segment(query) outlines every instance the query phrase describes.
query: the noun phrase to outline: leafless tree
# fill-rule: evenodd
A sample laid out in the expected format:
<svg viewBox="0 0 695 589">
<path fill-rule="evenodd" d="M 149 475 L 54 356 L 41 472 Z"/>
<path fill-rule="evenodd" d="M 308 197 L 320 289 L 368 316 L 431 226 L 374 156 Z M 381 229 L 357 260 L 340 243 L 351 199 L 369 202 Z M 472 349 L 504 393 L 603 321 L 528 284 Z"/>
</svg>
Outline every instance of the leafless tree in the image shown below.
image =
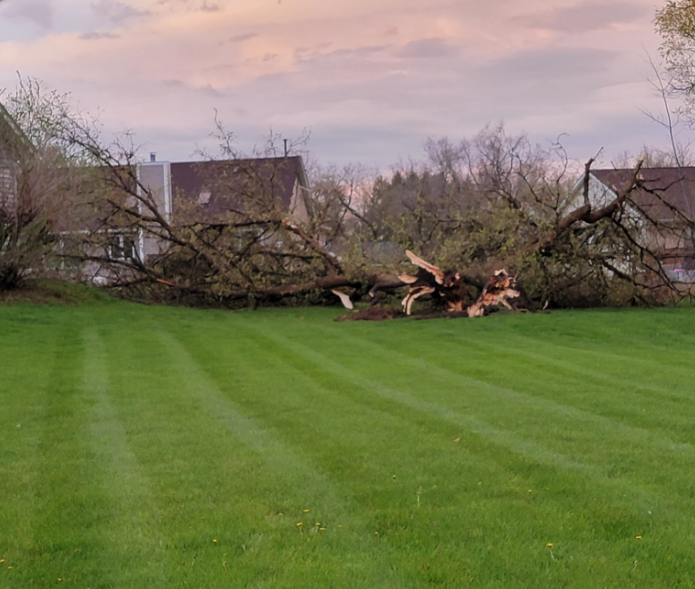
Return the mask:
<svg viewBox="0 0 695 589">
<path fill-rule="evenodd" d="M 1 96 L 7 108 L 0 106 L 0 290 L 18 287 L 28 277 L 66 275 L 69 269 L 60 254 L 70 241 L 71 229 L 81 214 L 79 204 L 86 178 L 85 160 L 73 149 L 63 142 L 61 128 L 75 118 L 66 96 L 54 92 L 44 93 L 37 81 L 20 78 L 16 92 Z"/>
</svg>

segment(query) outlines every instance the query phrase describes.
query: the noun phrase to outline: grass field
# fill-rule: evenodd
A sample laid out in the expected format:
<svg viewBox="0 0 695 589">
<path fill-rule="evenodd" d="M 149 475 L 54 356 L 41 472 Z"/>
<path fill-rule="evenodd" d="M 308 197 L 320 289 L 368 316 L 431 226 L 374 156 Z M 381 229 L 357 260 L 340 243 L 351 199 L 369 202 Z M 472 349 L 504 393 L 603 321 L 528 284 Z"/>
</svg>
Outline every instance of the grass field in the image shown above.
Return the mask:
<svg viewBox="0 0 695 589">
<path fill-rule="evenodd" d="M 695 311 L 689 309 L 562 312 L 459 320 L 333 323 L 337 310 L 196 311 L 99 302 L 80 306 L 0 306 L 0 588 L 27 589 L 53 586 L 103 588 L 329 587 L 354 589 L 403 587 L 596 588 L 618 587 L 663 588 L 695 587 Z"/>
</svg>

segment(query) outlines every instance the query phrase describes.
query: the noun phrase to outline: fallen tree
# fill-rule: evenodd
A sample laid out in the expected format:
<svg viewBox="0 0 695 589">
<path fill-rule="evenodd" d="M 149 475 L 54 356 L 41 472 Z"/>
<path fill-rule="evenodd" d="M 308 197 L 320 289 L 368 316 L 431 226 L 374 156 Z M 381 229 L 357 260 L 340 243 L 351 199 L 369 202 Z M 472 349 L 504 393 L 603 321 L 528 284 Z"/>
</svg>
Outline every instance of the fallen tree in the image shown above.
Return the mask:
<svg viewBox="0 0 695 589">
<path fill-rule="evenodd" d="M 690 294 L 667 273 L 656 247 L 643 236 L 650 230 L 677 231 L 654 218 L 632 198 L 636 191 L 653 190 L 642 183 L 640 159 L 608 202 L 591 202 L 589 180 L 593 158 L 585 166 L 585 184 L 574 190 L 566 156 L 559 145 L 542 152 L 523 137 L 509 137 L 502 127 L 487 128 L 472 140 L 454 145 L 445 140 L 428 143 L 428 163 L 394 173 L 393 177 L 368 179 L 363 168 L 314 173 L 314 191 L 304 195 L 307 214 L 302 218 L 290 215 L 276 188 L 288 158 L 277 154 L 273 140 L 257 155 L 272 160 L 272 166 L 261 170 L 237 153 L 220 127 L 222 149 L 216 161 L 233 163 L 234 173 L 209 178 L 207 183 L 226 206 L 217 209 L 214 217 L 202 214 L 206 203 L 175 203 L 173 213 L 163 208 L 160 193 L 141 177 L 137 150 L 128 137 L 106 149 L 92 126 L 73 123 L 62 128 L 64 145 L 85 155 L 95 170 L 84 208 L 88 216 L 77 247 L 62 256 L 104 276 L 110 287 L 128 298 L 200 306 L 234 307 L 273 304 L 328 304 L 337 292 L 349 304 L 362 300 L 378 303 L 391 293 L 402 297 L 404 314 L 411 314 L 417 301 L 428 300 L 449 315 L 481 316 L 495 308 L 534 309 L 547 303 L 553 307 L 674 301 Z M 695 226 L 685 213 L 678 210 L 679 230 Z M 403 264 L 404 254 L 419 269 L 412 275 Z M 653 189 L 654 198 L 661 199 L 661 191 Z"/>
<path fill-rule="evenodd" d="M 581 204 L 550 221 L 539 217 L 522 226 L 516 215 L 512 238 L 514 242 L 505 260 L 486 251 L 487 263 L 445 272 L 406 249 L 407 258 L 418 267 L 418 273 L 375 273 L 364 258 L 356 261 L 348 255 L 339 257 L 312 230 L 311 221 L 302 224 L 289 216 L 272 198 L 272 187 L 255 178 L 248 201 L 211 222 L 185 213 L 186 222 L 164 216 L 154 194 L 138 177 L 136 165 L 114 161 L 108 158 L 104 161 L 108 188 L 95 209 L 103 212 L 88 238 L 88 249 L 82 260 L 110 267 L 114 287 L 134 296 L 184 304 L 228 306 L 275 304 L 288 300 L 307 304 L 325 301 L 330 292 L 339 289 L 354 302 L 369 294 L 378 301 L 380 294 L 408 289 L 402 304 L 405 314 L 410 315 L 414 301 L 427 295 L 450 313 L 466 312 L 471 316 L 483 315 L 492 307 L 528 308 L 552 298 L 554 283 L 549 281 L 544 289 L 534 282 L 564 255 L 568 260 L 557 272 L 576 272 L 583 264 L 594 278 L 616 280 L 628 285 L 635 299 L 648 301 L 648 294 L 660 288 L 678 292 L 660 267 L 656 255 L 639 238 L 639 230 L 625 210 L 631 193 L 640 186 L 641 160 L 614 199 L 598 208 L 589 203 L 588 186 L 584 187 Z M 164 245 L 158 254 L 145 261 L 135 251 L 114 261 L 107 247 L 109 236 L 116 232 L 147 236 Z M 531 301 L 517 289 L 516 278 L 520 274 L 534 286 Z M 516 269 L 514 277 L 505 271 L 485 273 L 492 263 L 508 263 Z M 624 269 L 635 261 L 652 271 L 649 279 L 635 267 Z M 512 199 L 505 210 L 517 211 Z M 451 240 L 455 243 L 465 241 L 465 236 Z M 266 203 L 261 209 L 255 206 L 258 201 Z M 585 165 L 589 173 L 592 160 Z M 443 249 L 453 245 L 444 241 Z"/>
</svg>

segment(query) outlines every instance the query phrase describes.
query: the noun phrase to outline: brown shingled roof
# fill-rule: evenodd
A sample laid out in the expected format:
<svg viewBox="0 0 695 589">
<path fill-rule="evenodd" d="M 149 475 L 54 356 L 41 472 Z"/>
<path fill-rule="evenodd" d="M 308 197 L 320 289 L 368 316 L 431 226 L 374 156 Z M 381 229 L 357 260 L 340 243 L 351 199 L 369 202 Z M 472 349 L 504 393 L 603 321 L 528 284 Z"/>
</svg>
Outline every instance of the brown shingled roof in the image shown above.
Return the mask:
<svg viewBox="0 0 695 589">
<path fill-rule="evenodd" d="M 242 211 L 246 210 L 251 202 L 261 201 L 271 203 L 286 211 L 290 209 L 295 183 L 306 186 L 305 174 L 301 157 L 296 156 L 287 157 L 243 159 L 233 160 L 171 163 L 171 189 L 174 202 L 174 216 L 182 208 L 187 211 L 192 207 L 196 214 L 207 221 L 213 221 L 231 210 Z"/>
<path fill-rule="evenodd" d="M 660 168 L 643 168 L 640 172 L 640 177 L 645 189 L 640 189 L 632 193 L 630 197 L 634 203 L 655 219 L 663 221 L 674 219 L 674 214 L 669 205 L 676 208 L 691 219 L 695 219 L 695 167 L 662 167 Z M 632 169 L 597 169 L 590 172 L 600 181 L 616 192 L 622 188 L 631 178 Z M 657 191 L 657 196 L 648 191 Z"/>
</svg>

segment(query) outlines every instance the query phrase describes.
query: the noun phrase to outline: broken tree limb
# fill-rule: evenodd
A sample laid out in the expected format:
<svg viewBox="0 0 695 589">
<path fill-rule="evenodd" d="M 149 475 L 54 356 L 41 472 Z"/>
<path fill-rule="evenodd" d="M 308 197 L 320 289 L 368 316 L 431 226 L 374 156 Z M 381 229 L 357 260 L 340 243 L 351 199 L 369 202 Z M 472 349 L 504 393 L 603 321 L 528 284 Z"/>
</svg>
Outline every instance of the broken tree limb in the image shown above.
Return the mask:
<svg viewBox="0 0 695 589">
<path fill-rule="evenodd" d="M 409 291 L 401 303 L 405 314 L 410 316 L 414 300 L 426 294 L 434 294 L 437 299 L 445 303 L 448 312 L 455 312 L 462 311 L 466 305 L 468 294 L 467 286 L 460 273 L 453 271 L 442 271 L 439 267 L 427 262 L 407 249 L 406 254 L 412 263 L 420 268 L 415 276 L 403 274 L 398 277 L 402 283 L 409 286 Z"/>
<path fill-rule="evenodd" d="M 405 250 L 406 255 L 413 264 L 421 268 L 432 275 L 436 283 L 440 284 L 440 285 L 444 283 L 444 273 L 436 266 L 427 262 L 419 257 L 409 250 Z"/>
<path fill-rule="evenodd" d="M 282 225 L 287 229 L 302 239 L 307 245 L 310 248 L 321 256 L 337 273 L 341 275 L 345 273 L 344 269 L 340 263 L 334 255 L 321 246 L 319 242 L 306 233 L 300 226 L 295 223 L 289 217 L 282 220 Z"/>
<path fill-rule="evenodd" d="M 421 296 L 435 292 L 436 289 L 434 287 L 423 285 L 415 286 L 410 288 L 408 293 L 402 302 L 403 309 L 406 315 L 410 315 L 413 302 Z"/>
<path fill-rule="evenodd" d="M 488 282 L 476 302 L 468 308 L 467 313 L 469 317 L 480 317 L 496 310 L 501 306 L 513 311 L 524 311 L 528 310 L 528 302 L 525 295 L 518 285 L 515 277 L 509 276 L 505 270 L 498 270 Z"/>
<path fill-rule="evenodd" d="M 605 218 L 611 218 L 621 208 L 628 197 L 640 184 L 639 180 L 640 172 L 644 162 L 644 155 L 637 162 L 629 178 L 619 190 L 613 200 L 601 208 L 594 210 L 589 198 L 589 174 L 593 158 L 588 161 L 585 167 L 585 174 L 583 190 L 583 205 L 558 220 L 554 229 L 543 238 L 534 249 L 542 255 L 548 255 L 552 250 L 552 245 L 569 230 L 579 222 L 584 222 L 588 224 L 594 224 Z"/>
<path fill-rule="evenodd" d="M 342 292 L 336 289 L 331 289 L 331 292 L 338 297 L 345 308 L 349 310 L 353 310 L 354 306 L 348 294 Z"/>
</svg>

